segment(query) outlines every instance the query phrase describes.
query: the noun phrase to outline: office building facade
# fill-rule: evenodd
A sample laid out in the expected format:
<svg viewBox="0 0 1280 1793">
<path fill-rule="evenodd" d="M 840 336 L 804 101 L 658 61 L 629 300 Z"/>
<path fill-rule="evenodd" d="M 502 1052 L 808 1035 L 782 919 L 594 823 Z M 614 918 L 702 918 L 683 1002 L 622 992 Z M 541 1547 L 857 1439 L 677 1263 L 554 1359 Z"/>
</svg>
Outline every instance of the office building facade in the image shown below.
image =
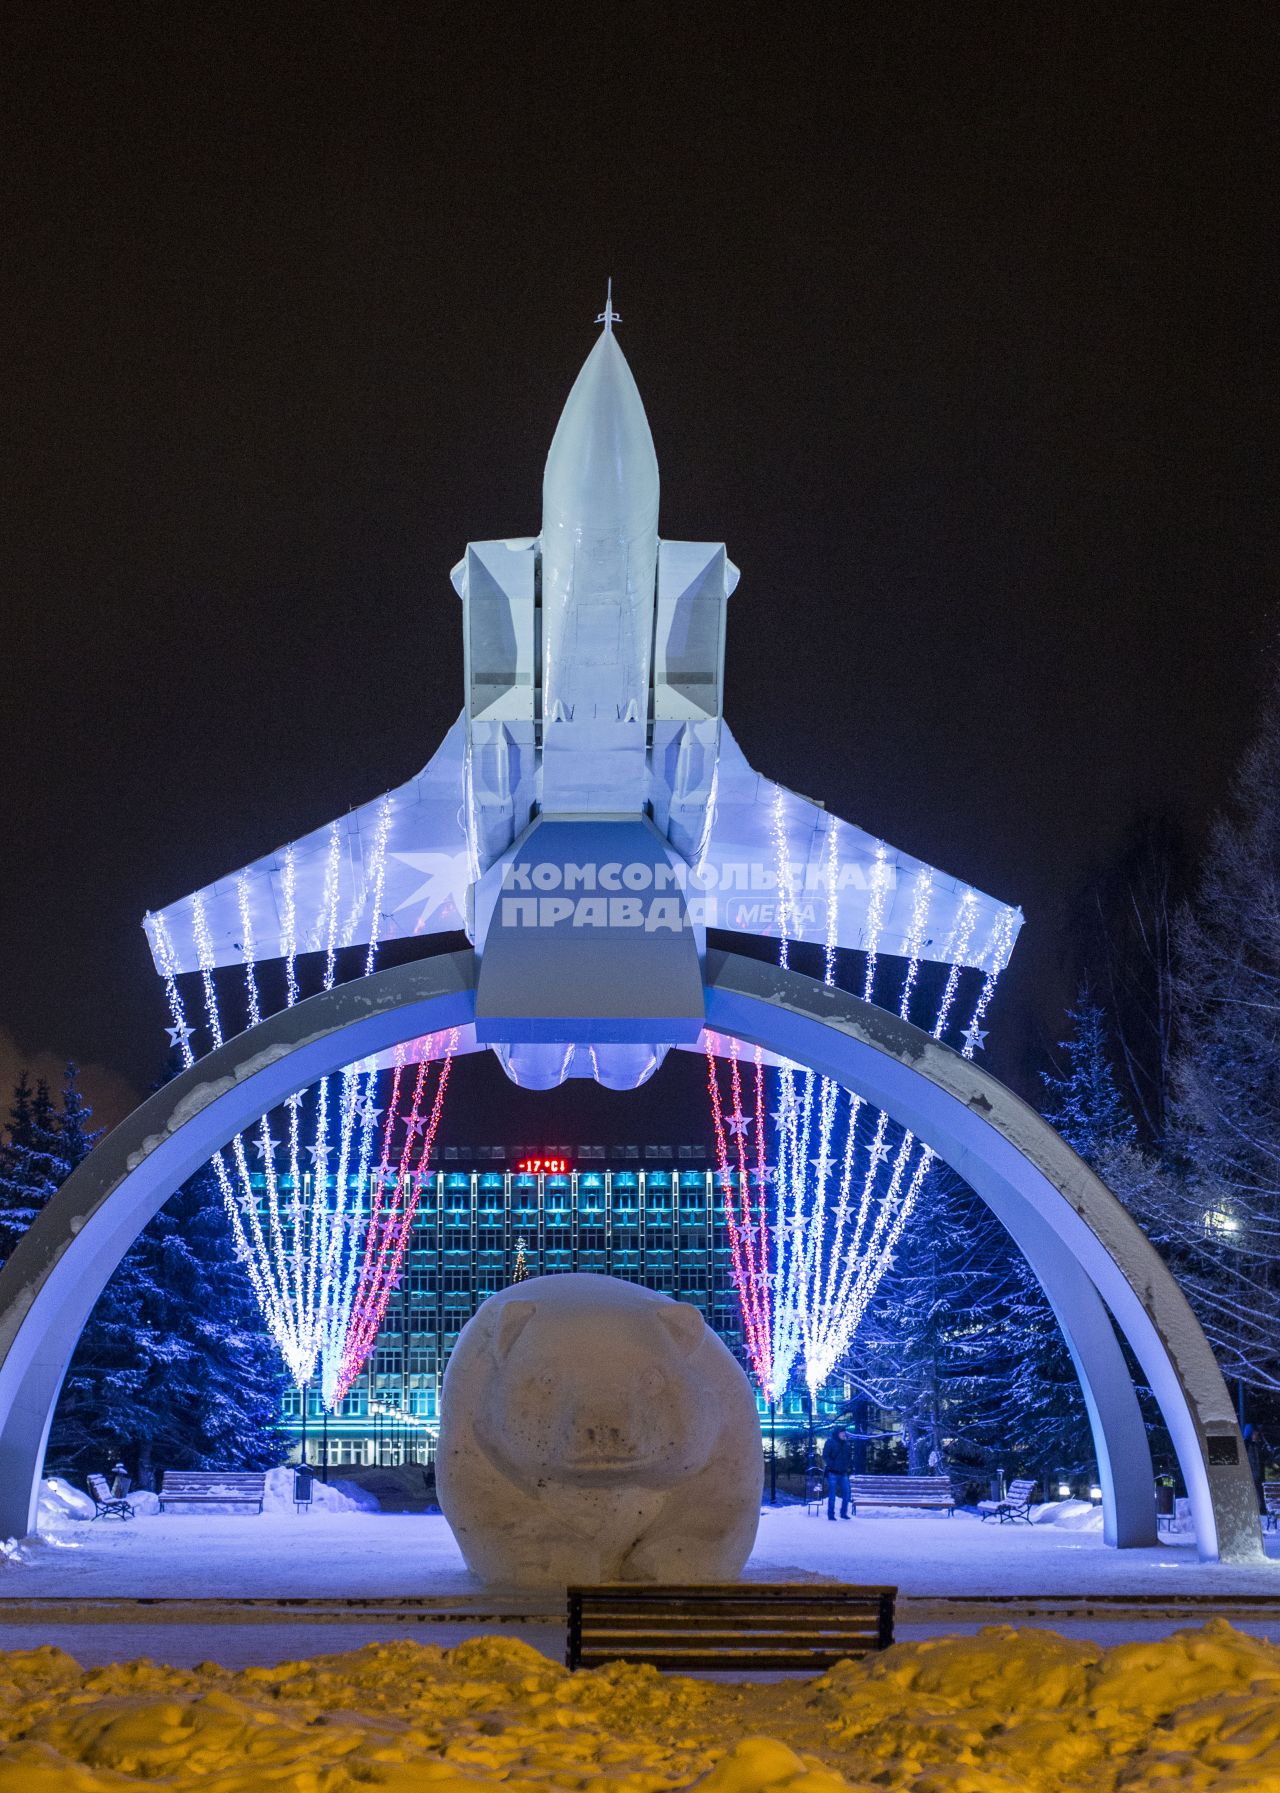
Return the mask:
<svg viewBox="0 0 1280 1793">
<path fill-rule="evenodd" d="M 502 1148 L 445 1148 L 424 1181 L 399 1280 L 366 1368 L 334 1414 L 325 1415 L 317 1388 L 307 1391 L 305 1418 L 300 1390 L 287 1391 L 282 1419 L 296 1460 L 305 1436 L 308 1461 L 337 1467 L 431 1461 L 438 1429 L 442 1377 L 459 1332 L 484 1299 L 515 1281 L 521 1266 L 530 1277 L 584 1271 L 634 1281 L 695 1306 L 747 1367 L 719 1177 L 698 1148 L 626 1145 L 507 1154 Z M 772 1416 L 760 1396 L 761 1418 L 781 1436 L 809 1430 L 808 1396 L 798 1391 L 787 1395 Z M 848 1389 L 837 1381 L 819 1396 L 814 1423 L 822 1426 L 847 1405 Z"/>
</svg>

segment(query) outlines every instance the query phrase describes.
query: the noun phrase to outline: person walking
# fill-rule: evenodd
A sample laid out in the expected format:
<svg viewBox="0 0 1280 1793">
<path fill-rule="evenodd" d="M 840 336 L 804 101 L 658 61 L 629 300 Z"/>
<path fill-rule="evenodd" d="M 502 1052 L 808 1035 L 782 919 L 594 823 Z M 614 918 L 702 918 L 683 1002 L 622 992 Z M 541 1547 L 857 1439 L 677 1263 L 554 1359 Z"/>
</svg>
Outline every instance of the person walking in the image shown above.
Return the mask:
<svg viewBox="0 0 1280 1793">
<path fill-rule="evenodd" d="M 839 1425 L 825 1442 L 822 1455 L 826 1480 L 828 1520 L 835 1521 L 835 1502 L 838 1494 L 841 1502 L 840 1519 L 849 1519 L 850 1485 L 850 1474 L 853 1464 L 853 1443 L 846 1428 Z"/>
</svg>

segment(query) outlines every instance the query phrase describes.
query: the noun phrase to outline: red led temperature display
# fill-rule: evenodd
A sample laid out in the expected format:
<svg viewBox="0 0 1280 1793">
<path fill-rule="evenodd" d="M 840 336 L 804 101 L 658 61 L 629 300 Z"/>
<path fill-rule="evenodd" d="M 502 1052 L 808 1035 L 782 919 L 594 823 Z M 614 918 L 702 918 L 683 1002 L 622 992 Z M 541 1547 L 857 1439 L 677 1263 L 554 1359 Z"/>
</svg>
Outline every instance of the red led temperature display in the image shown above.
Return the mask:
<svg viewBox="0 0 1280 1793">
<path fill-rule="evenodd" d="M 569 1161 L 563 1157 L 528 1157 L 518 1161 L 517 1170 L 518 1174 L 535 1175 L 568 1175 L 571 1169 Z"/>
</svg>

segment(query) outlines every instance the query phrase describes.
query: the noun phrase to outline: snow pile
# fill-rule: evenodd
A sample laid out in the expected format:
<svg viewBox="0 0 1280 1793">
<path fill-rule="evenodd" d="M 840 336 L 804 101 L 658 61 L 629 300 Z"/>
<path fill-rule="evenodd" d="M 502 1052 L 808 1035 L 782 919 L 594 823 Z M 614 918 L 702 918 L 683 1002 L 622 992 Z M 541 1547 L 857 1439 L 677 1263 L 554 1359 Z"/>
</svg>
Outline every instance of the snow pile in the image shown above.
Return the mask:
<svg viewBox="0 0 1280 1793">
<path fill-rule="evenodd" d="M 1063 1529 L 1079 1531 L 1102 1531 L 1104 1522 L 1101 1506 L 1077 1499 L 1066 1499 L 1041 1505 L 1031 1510 L 1031 1522 L 1036 1525 L 1053 1525 Z"/>
<path fill-rule="evenodd" d="M 93 1520 L 97 1506 L 90 1496 L 60 1477 L 47 1477 L 41 1481 L 37 1509 L 37 1531 L 54 1531 L 69 1522 Z"/>
<path fill-rule="evenodd" d="M 1257 1793 L 1280 1786 L 1280 1650 L 1217 1622 L 1157 1642 L 1101 1648 L 1046 1632 L 994 1627 L 976 1635 L 908 1644 L 812 1680 L 744 1684 L 699 1682 L 629 1665 L 574 1675 L 523 1643 L 482 1636 L 449 1651 L 407 1640 L 320 1659 L 229 1673 L 207 1664 L 189 1673 L 138 1663 L 84 1671 L 56 1648 L 0 1656 L 0 1793 L 117 1793 L 161 1787 L 168 1793 L 261 1793 L 266 1788 L 430 1793 L 677 1793 L 1028 1793 Z"/>
<path fill-rule="evenodd" d="M 311 1510 L 329 1513 L 345 1513 L 365 1511 L 379 1512 L 379 1503 L 375 1497 L 351 1483 L 339 1479 L 325 1483 L 315 1477 L 311 1485 Z M 295 1515 L 297 1510 L 294 1495 L 295 1472 L 292 1467 L 282 1467 L 266 1471 L 263 1509 L 265 1513 Z"/>
</svg>

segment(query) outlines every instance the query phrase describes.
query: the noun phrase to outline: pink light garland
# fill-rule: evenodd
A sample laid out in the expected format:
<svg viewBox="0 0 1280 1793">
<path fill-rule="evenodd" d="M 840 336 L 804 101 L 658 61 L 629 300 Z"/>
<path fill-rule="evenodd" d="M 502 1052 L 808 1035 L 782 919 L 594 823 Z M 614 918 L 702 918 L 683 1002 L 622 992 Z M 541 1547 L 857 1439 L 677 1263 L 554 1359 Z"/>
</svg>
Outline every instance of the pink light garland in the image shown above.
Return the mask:
<svg viewBox="0 0 1280 1793">
<path fill-rule="evenodd" d="M 395 1182 L 389 1182 L 392 1131 L 398 1118 L 403 1065 L 397 1058 L 384 1132 L 380 1167 L 375 1187 L 357 1294 L 348 1324 L 335 1393 L 335 1403 L 348 1393 L 372 1352 L 393 1289 L 397 1286 L 413 1221 L 416 1214 L 442 1112 L 453 1057 L 459 1039 L 457 1028 L 448 1035 L 443 1058 L 434 1062 L 429 1049 L 420 1060 Z M 431 1063 L 438 1062 L 438 1072 L 428 1120 L 421 1119 Z M 422 1135 L 416 1165 L 413 1161 L 414 1140 Z"/>
<path fill-rule="evenodd" d="M 757 1052 L 755 1084 L 755 1115 L 744 1115 L 737 1043 L 733 1041 L 731 1081 L 732 1112 L 728 1129 L 734 1133 L 739 1180 L 736 1191 L 730 1161 L 715 1048 L 717 1037 L 708 1035 L 707 1058 L 709 1091 L 715 1138 L 716 1157 L 729 1238 L 733 1276 L 738 1294 L 748 1352 L 760 1388 L 768 1388 L 771 1368 L 772 1319 L 768 1261 L 768 1235 L 765 1210 L 763 1068 L 761 1057 Z M 753 1123 L 756 1129 L 756 1163 L 757 1205 L 753 1212 L 747 1163 L 746 1131 Z"/>
</svg>

